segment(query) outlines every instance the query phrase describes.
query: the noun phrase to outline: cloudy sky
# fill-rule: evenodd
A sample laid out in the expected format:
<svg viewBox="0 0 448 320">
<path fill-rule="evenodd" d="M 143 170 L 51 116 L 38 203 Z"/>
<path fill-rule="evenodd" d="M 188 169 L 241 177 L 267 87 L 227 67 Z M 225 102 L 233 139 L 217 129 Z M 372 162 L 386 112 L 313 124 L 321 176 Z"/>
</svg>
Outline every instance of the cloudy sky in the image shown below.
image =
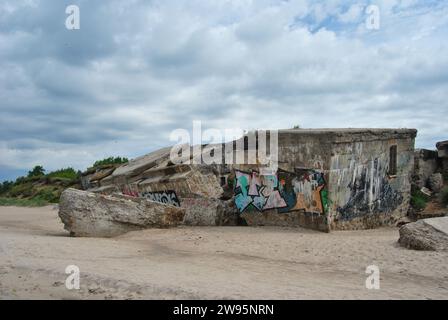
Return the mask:
<svg viewBox="0 0 448 320">
<path fill-rule="evenodd" d="M 410 127 L 419 129 L 417 147 L 433 148 L 436 141 L 448 139 L 448 1 L 385 0 L 381 1 L 284 1 L 254 0 L 122 1 L 0 0 L 0 180 L 14 178 L 39 163 L 49 170 L 70 166 L 83 169 L 98 159 L 111 155 L 135 157 L 169 144 L 170 131 L 179 128 L 191 129 L 193 120 L 201 120 L 205 128 L 288 128 L 298 125 L 305 128 L 335 127 Z M 80 8 L 80 30 L 66 29 L 66 7 L 73 4 Z M 372 11 L 366 10 L 370 4 L 379 7 L 379 29 L 372 29 Z"/>
</svg>

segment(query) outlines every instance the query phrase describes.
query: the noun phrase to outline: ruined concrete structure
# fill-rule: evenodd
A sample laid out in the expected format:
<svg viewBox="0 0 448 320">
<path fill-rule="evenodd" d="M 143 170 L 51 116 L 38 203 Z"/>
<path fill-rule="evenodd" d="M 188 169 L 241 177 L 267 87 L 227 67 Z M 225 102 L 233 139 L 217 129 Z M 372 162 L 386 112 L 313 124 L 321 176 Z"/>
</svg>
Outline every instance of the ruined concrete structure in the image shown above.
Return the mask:
<svg viewBox="0 0 448 320">
<path fill-rule="evenodd" d="M 414 185 L 419 189 L 426 187 L 431 191 L 436 193 L 440 191 L 443 186 L 443 180 L 448 180 L 448 141 L 441 141 L 436 144 L 437 150 L 417 149 L 415 152 L 415 166 L 413 180 Z"/>
<path fill-rule="evenodd" d="M 438 152 L 438 156 L 440 160 L 440 167 L 442 172 L 445 177 L 448 177 L 448 140 L 444 141 L 442 141 L 437 143 L 436 145 Z"/>
<path fill-rule="evenodd" d="M 417 149 L 415 152 L 415 164 L 413 182 L 415 186 L 419 189 L 427 186 L 428 182 L 430 176 L 436 172 L 440 166 L 440 162 L 437 153 L 437 151 L 424 149 Z"/>
<path fill-rule="evenodd" d="M 141 197 L 185 208 L 184 223 L 194 225 L 233 225 L 237 224 L 299 226 L 325 231 L 340 229 L 370 228 L 395 222 L 407 214 L 410 198 L 411 182 L 414 166 L 414 142 L 417 131 L 413 129 L 292 129 L 278 131 L 278 170 L 272 172 L 267 165 L 256 164 L 173 164 L 170 159 L 170 148 L 160 149 L 117 168 L 110 167 L 87 173 L 83 178 L 83 186 L 91 191 L 109 194 L 119 192 L 128 196 Z M 251 149 L 244 138 L 230 144 L 242 147 L 234 149 L 233 154 L 241 152 L 247 156 Z"/>
</svg>

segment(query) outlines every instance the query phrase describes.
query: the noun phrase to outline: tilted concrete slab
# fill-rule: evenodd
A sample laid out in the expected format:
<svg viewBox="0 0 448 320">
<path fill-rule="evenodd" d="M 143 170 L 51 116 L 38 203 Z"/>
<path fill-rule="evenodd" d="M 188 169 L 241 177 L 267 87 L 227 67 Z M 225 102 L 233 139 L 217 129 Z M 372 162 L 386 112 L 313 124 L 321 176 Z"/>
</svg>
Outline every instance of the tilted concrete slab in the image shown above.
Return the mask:
<svg viewBox="0 0 448 320">
<path fill-rule="evenodd" d="M 168 227 L 175 226 L 182 222 L 185 213 L 185 209 L 140 198 L 135 198 L 123 196 L 115 196 L 105 195 L 73 189 L 69 188 L 62 193 L 59 208 L 59 216 L 64 224 L 64 228 L 69 231 L 72 236 L 89 237 L 112 237 L 125 233 L 129 231 L 153 227 Z"/>
<path fill-rule="evenodd" d="M 139 157 L 121 166 L 114 171 L 112 175 L 113 175 L 114 179 L 120 177 L 132 177 L 137 175 L 151 168 L 152 168 L 165 161 L 169 158 L 171 147 L 160 149 L 141 157 Z"/>
<path fill-rule="evenodd" d="M 431 226 L 437 230 L 448 235 L 448 217 L 437 217 L 439 218 L 424 219 L 425 223 Z"/>
<path fill-rule="evenodd" d="M 407 224 L 401 227 L 399 231 L 400 235 L 399 242 L 401 245 L 410 249 L 421 250 L 444 251 L 448 251 L 448 218 L 446 215 L 445 217 L 433 218 L 420 220 L 416 222 Z"/>
</svg>

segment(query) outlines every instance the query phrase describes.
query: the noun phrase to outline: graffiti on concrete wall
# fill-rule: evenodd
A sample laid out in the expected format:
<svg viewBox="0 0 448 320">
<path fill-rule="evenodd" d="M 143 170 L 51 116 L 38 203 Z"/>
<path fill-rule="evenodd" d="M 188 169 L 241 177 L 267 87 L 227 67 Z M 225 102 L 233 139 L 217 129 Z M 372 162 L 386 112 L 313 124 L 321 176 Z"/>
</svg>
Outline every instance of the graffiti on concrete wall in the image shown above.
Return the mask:
<svg viewBox="0 0 448 320">
<path fill-rule="evenodd" d="M 255 170 L 250 173 L 236 170 L 235 175 L 236 182 L 235 187 L 235 203 L 239 211 L 242 212 L 249 208 L 254 208 L 260 211 L 277 208 L 283 208 L 287 206 L 285 201 L 280 194 L 278 178 L 276 175 L 260 175 Z"/>
<path fill-rule="evenodd" d="M 374 159 L 366 165 L 360 166 L 354 170 L 351 180 L 346 187 L 350 190 L 349 198 L 345 205 L 337 208 L 341 220 L 348 220 L 365 215 L 372 212 L 379 213 L 384 213 L 391 212 L 397 208 L 403 200 L 403 197 L 400 193 L 393 189 L 388 180 L 387 175 L 388 168 L 383 162 L 378 159 Z"/>
<path fill-rule="evenodd" d="M 141 194 L 141 196 L 146 198 L 149 200 L 175 206 L 180 207 L 180 202 L 174 190 L 167 190 L 169 191 L 153 192 L 145 192 Z"/>
<path fill-rule="evenodd" d="M 324 176 L 322 172 L 306 169 L 304 170 L 299 170 L 295 173 L 283 172 L 279 172 L 279 176 L 281 183 L 281 193 L 287 202 L 287 208 L 281 209 L 280 212 L 285 212 L 290 211 L 301 210 L 306 212 L 323 214 L 326 212 L 328 205 L 328 193 Z"/>
<path fill-rule="evenodd" d="M 323 173 L 306 169 L 293 173 L 282 171 L 277 174 L 261 174 L 256 171 L 246 172 L 235 170 L 235 203 L 240 213 L 254 209 L 261 212 L 266 210 L 277 209 L 281 212 L 296 211 L 300 211 L 324 214 L 327 206 L 327 193 L 325 181 Z"/>
<path fill-rule="evenodd" d="M 132 190 L 134 189 L 129 186 L 124 186 L 122 189 L 122 194 L 127 196 L 134 197 L 139 197 L 140 195 L 138 191 L 136 190 Z"/>
<path fill-rule="evenodd" d="M 132 197 L 143 197 L 149 200 L 175 206 L 180 207 L 180 202 L 174 190 L 154 192 L 145 192 L 141 193 L 137 190 L 136 190 L 129 186 L 125 186 L 122 190 L 122 194 Z"/>
</svg>

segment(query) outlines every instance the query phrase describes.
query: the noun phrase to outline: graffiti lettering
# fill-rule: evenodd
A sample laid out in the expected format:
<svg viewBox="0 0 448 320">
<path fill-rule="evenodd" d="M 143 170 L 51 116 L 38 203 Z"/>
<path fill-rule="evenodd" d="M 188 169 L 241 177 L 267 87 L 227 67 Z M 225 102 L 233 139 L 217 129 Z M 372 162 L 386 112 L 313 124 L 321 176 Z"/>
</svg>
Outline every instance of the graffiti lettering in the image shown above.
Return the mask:
<svg viewBox="0 0 448 320">
<path fill-rule="evenodd" d="M 326 212 L 328 205 L 328 193 L 325 180 L 323 173 L 318 171 L 305 169 L 306 170 L 300 170 L 296 173 L 283 172 L 279 172 L 279 175 L 281 183 L 281 194 L 286 200 L 289 206 L 279 211 L 282 212 L 294 211 L 299 210 L 312 213 L 324 214 Z"/>
<path fill-rule="evenodd" d="M 260 211 L 278 208 L 286 207 L 287 205 L 279 192 L 279 187 L 277 175 L 261 175 L 257 172 L 248 173 L 236 170 L 235 173 L 236 180 L 235 191 L 235 203 L 240 212 L 245 211 L 250 205 Z"/>
<path fill-rule="evenodd" d="M 312 170 L 301 170 L 301 172 L 293 173 L 282 171 L 277 174 L 260 174 L 254 170 L 250 173 L 236 170 L 235 173 L 236 182 L 234 190 L 235 194 L 235 203 L 238 209 L 241 213 L 247 210 L 255 209 L 261 212 L 270 209 L 279 209 L 279 212 L 300 211 L 322 214 L 324 214 L 328 204 L 326 186 L 323 173 Z"/>
<path fill-rule="evenodd" d="M 167 191 L 157 192 L 148 192 L 142 193 L 142 197 L 144 197 L 152 201 L 158 202 L 175 206 L 180 207 L 180 202 L 175 192 L 171 190 Z"/>
</svg>

